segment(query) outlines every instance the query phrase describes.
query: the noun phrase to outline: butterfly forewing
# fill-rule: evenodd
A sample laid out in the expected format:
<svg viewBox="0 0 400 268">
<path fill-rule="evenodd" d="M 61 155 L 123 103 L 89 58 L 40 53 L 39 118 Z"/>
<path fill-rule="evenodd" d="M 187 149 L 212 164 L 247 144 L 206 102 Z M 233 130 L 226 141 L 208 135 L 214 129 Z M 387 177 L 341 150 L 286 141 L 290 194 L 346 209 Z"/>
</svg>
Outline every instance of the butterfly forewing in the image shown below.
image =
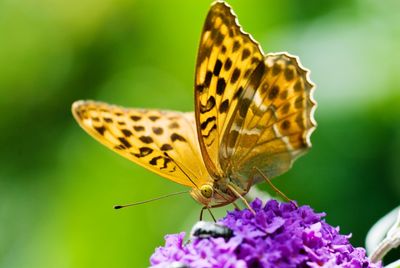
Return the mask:
<svg viewBox="0 0 400 268">
<path fill-rule="evenodd" d="M 86 101 L 78 101 L 72 106 L 73 113 L 82 128 L 99 141 L 114 151 L 127 158 L 166 178 L 186 186 L 193 187 L 204 183 L 209 176 L 201 158 L 200 148 L 198 144 L 193 113 L 185 113 L 145 109 L 129 109 L 100 102 Z"/>
<path fill-rule="evenodd" d="M 196 67 L 195 88 L 195 113 L 201 150 L 205 164 L 210 173 L 216 177 L 220 176 L 225 173 L 219 162 L 220 145 L 222 141 L 224 132 L 232 116 L 239 99 L 254 71 L 263 59 L 263 54 L 258 44 L 253 40 L 249 34 L 243 32 L 231 8 L 225 2 L 215 2 L 212 6 L 206 19 L 201 37 Z"/>
<path fill-rule="evenodd" d="M 231 167 L 233 171 L 245 177 L 249 176 L 253 167 L 257 167 L 262 170 L 265 175 L 272 177 L 279 175 L 289 169 L 293 161 L 311 146 L 309 137 L 315 126 L 313 115 L 315 103 L 312 97 L 313 85 L 308 79 L 306 70 L 301 67 L 297 59 L 284 53 L 279 54 L 268 54 L 264 60 L 264 71 L 257 88 L 247 87 L 239 102 L 238 107 L 232 117 L 232 123 L 226 131 L 221 146 L 221 157 L 220 162 L 223 167 Z"/>
</svg>

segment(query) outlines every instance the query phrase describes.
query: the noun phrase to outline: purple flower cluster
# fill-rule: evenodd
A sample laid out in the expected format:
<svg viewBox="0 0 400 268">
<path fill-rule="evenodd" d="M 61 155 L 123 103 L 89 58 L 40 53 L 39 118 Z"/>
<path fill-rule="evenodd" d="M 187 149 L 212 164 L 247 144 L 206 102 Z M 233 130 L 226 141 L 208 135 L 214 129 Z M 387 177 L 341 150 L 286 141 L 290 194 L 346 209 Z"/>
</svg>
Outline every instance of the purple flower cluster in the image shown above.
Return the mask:
<svg viewBox="0 0 400 268">
<path fill-rule="evenodd" d="M 308 206 L 297 207 L 296 203 L 280 203 L 274 200 L 269 201 L 263 208 L 262 202 L 257 199 L 250 206 L 255 210 L 256 216 L 247 209 L 241 211 L 237 210 L 228 213 L 226 217 L 217 222 L 233 230 L 234 236 L 228 240 L 221 237 L 214 238 L 210 237 L 206 238 L 193 237 L 186 245 L 183 241 L 185 233 L 166 235 L 166 246 L 157 248 L 150 260 L 152 267 L 189 267 L 193 268 L 202 267 L 220 268 L 273 267 L 344 267 L 353 268 L 382 267 L 381 264 L 373 264 L 367 259 L 364 248 L 355 248 L 348 242 L 349 236 L 339 234 L 339 228 L 332 227 L 323 220 L 325 213 L 316 213 Z"/>
</svg>

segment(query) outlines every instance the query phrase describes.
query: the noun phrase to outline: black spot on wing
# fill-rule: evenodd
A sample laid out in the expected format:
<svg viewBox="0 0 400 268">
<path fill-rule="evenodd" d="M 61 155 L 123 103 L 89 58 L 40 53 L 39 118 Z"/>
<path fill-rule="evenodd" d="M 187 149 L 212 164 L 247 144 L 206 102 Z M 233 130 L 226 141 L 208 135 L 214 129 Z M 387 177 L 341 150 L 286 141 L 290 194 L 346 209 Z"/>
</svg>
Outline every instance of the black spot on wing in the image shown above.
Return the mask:
<svg viewBox="0 0 400 268">
<path fill-rule="evenodd" d="M 174 148 L 169 144 L 163 144 L 160 149 L 163 151 L 166 151 L 171 150 Z"/>
<path fill-rule="evenodd" d="M 198 91 L 200 93 L 202 93 L 204 90 L 204 85 L 202 84 L 198 84 L 200 85 L 196 85 L 196 89 L 195 87 L 196 91 Z"/>
<path fill-rule="evenodd" d="M 144 126 L 133 126 L 133 129 L 138 132 L 143 131 L 145 130 Z"/>
<path fill-rule="evenodd" d="M 298 96 L 295 101 L 295 108 L 300 109 L 303 105 L 304 97 L 302 96 Z"/>
<path fill-rule="evenodd" d="M 224 54 L 226 53 L 226 49 L 227 50 L 225 45 L 223 45 L 221 49 L 221 53 Z"/>
<path fill-rule="evenodd" d="M 281 66 L 277 63 L 276 62 L 272 68 L 272 73 L 274 76 L 279 74 L 280 73 L 282 69 Z"/>
<path fill-rule="evenodd" d="M 252 69 L 247 69 L 244 74 L 243 78 L 247 79 L 250 75 L 252 71 Z"/>
<path fill-rule="evenodd" d="M 129 117 L 134 121 L 139 121 L 141 118 L 141 116 L 134 115 Z"/>
<path fill-rule="evenodd" d="M 223 78 L 219 78 L 217 84 L 217 91 L 216 91 L 218 95 L 222 95 L 225 89 L 226 85 L 225 79 Z"/>
<path fill-rule="evenodd" d="M 286 130 L 290 128 L 290 121 L 286 120 L 284 120 L 281 124 L 281 128 L 284 130 Z"/>
<path fill-rule="evenodd" d="M 256 57 L 252 57 L 251 60 L 251 62 L 252 64 L 259 63 L 260 59 Z"/>
<path fill-rule="evenodd" d="M 285 104 L 284 104 L 282 108 L 282 112 L 283 114 L 287 114 L 289 112 L 290 106 L 290 102 L 289 102 Z"/>
<path fill-rule="evenodd" d="M 229 106 L 229 100 L 227 99 L 225 100 L 221 103 L 219 107 L 219 111 L 220 113 L 224 113 L 228 110 Z"/>
<path fill-rule="evenodd" d="M 124 137 L 129 137 L 133 134 L 132 133 L 130 130 L 126 129 L 122 129 L 121 132 L 126 136 Z"/>
<path fill-rule="evenodd" d="M 286 68 L 284 74 L 286 80 L 289 81 L 293 80 L 294 76 L 294 71 L 290 68 Z"/>
<path fill-rule="evenodd" d="M 215 40 L 218 34 L 218 30 L 214 27 L 209 30 L 211 30 L 210 35 L 209 34 L 211 40 Z"/>
<path fill-rule="evenodd" d="M 152 153 L 153 151 L 154 150 L 148 147 L 142 147 L 140 148 L 139 149 L 139 154 L 131 153 L 135 156 L 139 158 L 142 157 L 146 156 Z"/>
<path fill-rule="evenodd" d="M 287 98 L 288 94 L 288 90 L 283 90 L 280 94 L 280 99 L 282 99 L 283 100 Z"/>
<path fill-rule="evenodd" d="M 240 70 L 237 68 L 236 67 L 232 74 L 230 82 L 232 84 L 236 83 L 240 75 Z"/>
<path fill-rule="evenodd" d="M 210 85 L 213 74 L 211 71 L 208 71 L 206 74 L 204 82 L 204 86 L 208 88 Z"/>
<path fill-rule="evenodd" d="M 234 100 L 240 97 L 243 92 L 243 87 L 240 87 L 235 93 L 233 97 Z"/>
<path fill-rule="evenodd" d="M 153 142 L 153 139 L 149 136 L 141 136 L 139 139 L 144 143 L 149 144 Z"/>
<path fill-rule="evenodd" d="M 160 118 L 159 116 L 151 115 L 153 116 L 149 116 L 149 119 L 154 122 Z"/>
<path fill-rule="evenodd" d="M 299 80 L 295 83 L 294 88 L 294 90 L 297 92 L 301 91 L 303 87 L 301 80 Z"/>
<path fill-rule="evenodd" d="M 171 125 L 170 123 L 168 127 L 171 129 L 174 129 L 179 128 L 179 124 L 176 122 L 172 122 Z"/>
<path fill-rule="evenodd" d="M 264 82 L 260 87 L 260 91 L 262 94 L 266 94 L 265 93 L 268 89 L 269 88 L 269 84 L 268 82 Z"/>
<path fill-rule="evenodd" d="M 212 96 L 210 96 L 210 97 L 207 101 L 206 105 L 202 105 L 201 103 L 200 108 L 200 113 L 204 113 L 208 112 L 214 108 L 215 104 L 215 98 Z"/>
<path fill-rule="evenodd" d="M 209 138 L 212 132 L 217 129 L 217 127 L 215 123 L 210 129 L 208 133 L 206 134 L 202 134 L 203 137 L 207 139 L 208 138 Z M 213 140 L 208 144 L 206 145 L 209 146 L 215 141 Z"/>
<path fill-rule="evenodd" d="M 163 133 L 163 129 L 160 127 L 153 127 L 152 129 L 154 134 L 159 135 L 161 135 Z"/>
<path fill-rule="evenodd" d="M 159 169 L 163 169 L 167 168 L 168 163 L 171 162 L 171 159 L 167 158 L 163 158 L 164 162 L 163 165 L 164 166 Z"/>
<path fill-rule="evenodd" d="M 158 156 L 153 158 L 149 161 L 150 164 L 155 166 L 156 164 L 157 166 L 157 160 L 164 158 L 162 156 Z"/>
<path fill-rule="evenodd" d="M 246 50 L 245 48 L 242 52 L 242 61 L 246 60 L 250 55 L 250 50 L 246 48 Z"/>
<path fill-rule="evenodd" d="M 271 88 L 271 89 L 268 95 L 268 98 L 271 100 L 275 99 L 278 96 L 279 92 L 279 86 L 275 85 Z"/>
<path fill-rule="evenodd" d="M 122 150 L 127 148 L 121 144 L 121 145 L 114 146 L 114 149 L 118 150 Z"/>
<path fill-rule="evenodd" d="M 239 41 L 236 40 L 233 45 L 232 49 L 232 53 L 235 53 L 240 47 L 241 46 Z"/>
<path fill-rule="evenodd" d="M 232 62 L 230 58 L 228 57 L 225 62 L 224 66 L 224 70 L 227 71 L 229 71 L 232 65 Z"/>
<path fill-rule="evenodd" d="M 217 117 L 213 116 L 206 119 L 206 120 L 202 122 L 200 126 L 202 130 L 205 130 L 207 128 L 208 124 L 216 120 L 216 118 Z"/>
<path fill-rule="evenodd" d="M 224 35 L 220 33 L 218 33 L 217 38 L 216 36 L 215 42 L 214 44 L 219 47 L 222 43 L 224 39 Z"/>
<path fill-rule="evenodd" d="M 234 36 L 234 31 L 231 27 L 229 30 L 229 36 L 232 37 Z"/>
<path fill-rule="evenodd" d="M 217 58 L 216 64 L 215 62 L 213 73 L 215 76 L 219 76 L 222 66 L 222 62 L 218 59 Z"/>
<path fill-rule="evenodd" d="M 94 128 L 100 135 L 104 135 L 104 133 L 106 129 L 104 126 L 100 126 L 102 127 L 94 127 Z"/>
<path fill-rule="evenodd" d="M 133 146 L 123 137 L 119 137 L 118 139 L 126 148 L 130 148 Z"/>
<path fill-rule="evenodd" d="M 295 121 L 296 123 L 299 127 L 299 128 L 304 129 L 305 129 L 305 123 L 303 119 L 303 116 L 300 112 L 296 117 Z"/>
<path fill-rule="evenodd" d="M 173 133 L 170 138 L 171 138 L 171 139 L 173 142 L 178 140 L 180 141 L 184 141 L 185 143 L 186 139 L 180 135 L 176 133 Z"/>
</svg>

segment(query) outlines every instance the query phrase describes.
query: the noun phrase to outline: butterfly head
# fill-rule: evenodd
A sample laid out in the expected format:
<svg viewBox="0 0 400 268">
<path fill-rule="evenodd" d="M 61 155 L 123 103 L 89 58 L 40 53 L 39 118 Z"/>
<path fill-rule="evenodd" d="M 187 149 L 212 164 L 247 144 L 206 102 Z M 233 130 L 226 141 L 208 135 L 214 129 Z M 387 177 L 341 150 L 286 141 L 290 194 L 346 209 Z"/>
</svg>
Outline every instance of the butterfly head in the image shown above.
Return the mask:
<svg viewBox="0 0 400 268">
<path fill-rule="evenodd" d="M 190 193 L 195 200 L 202 204 L 206 206 L 208 206 L 212 200 L 214 195 L 214 191 L 212 186 L 208 184 L 203 184 L 205 185 L 202 185 L 198 188 L 193 188 L 193 189 Z"/>
<path fill-rule="evenodd" d="M 218 185 L 203 184 L 198 188 L 193 188 L 190 192 L 191 196 L 198 202 L 206 207 L 219 207 L 233 202 L 236 198 L 237 197 L 229 192 L 224 192 L 219 189 L 218 190 Z"/>
</svg>

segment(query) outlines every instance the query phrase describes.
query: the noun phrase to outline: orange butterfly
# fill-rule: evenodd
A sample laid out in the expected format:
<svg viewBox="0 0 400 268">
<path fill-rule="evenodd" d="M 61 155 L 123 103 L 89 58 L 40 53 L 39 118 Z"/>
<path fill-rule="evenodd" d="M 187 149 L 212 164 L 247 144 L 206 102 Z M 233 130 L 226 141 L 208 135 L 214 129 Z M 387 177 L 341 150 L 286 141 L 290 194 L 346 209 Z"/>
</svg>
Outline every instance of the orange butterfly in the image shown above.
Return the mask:
<svg viewBox="0 0 400 268">
<path fill-rule="evenodd" d="M 312 97 L 313 85 L 309 79 L 307 70 L 301 66 L 297 57 L 282 53 L 264 55 L 258 43 L 248 34 L 243 31 L 230 7 L 224 1 L 217 1 L 212 4 L 204 25 L 197 59 L 195 81 L 195 111 L 186 113 L 151 109 L 130 109 L 93 101 L 76 101 L 72 107 L 73 115 L 83 129 L 107 147 L 134 162 L 170 180 L 192 188 L 191 195 L 206 208 L 222 206 L 233 202 L 238 198 L 243 198 L 253 184 L 260 182 L 264 176 L 272 178 L 288 170 L 294 161 L 311 147 L 310 136 L 316 125 L 313 116 L 316 104 Z"/>
</svg>

